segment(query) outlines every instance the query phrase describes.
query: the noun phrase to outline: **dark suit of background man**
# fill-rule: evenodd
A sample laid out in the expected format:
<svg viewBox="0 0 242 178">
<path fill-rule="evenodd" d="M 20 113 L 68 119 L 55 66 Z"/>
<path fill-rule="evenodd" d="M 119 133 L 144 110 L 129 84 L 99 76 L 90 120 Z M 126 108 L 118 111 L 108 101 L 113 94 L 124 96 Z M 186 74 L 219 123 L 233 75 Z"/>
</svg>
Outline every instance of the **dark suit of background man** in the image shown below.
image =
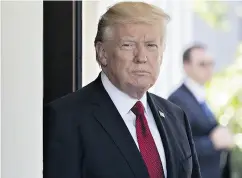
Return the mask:
<svg viewBox="0 0 242 178">
<path fill-rule="evenodd" d="M 198 158 L 200 164 L 201 172 L 203 178 L 221 178 L 221 168 L 226 164 L 226 159 L 221 160 L 221 153 L 226 156 L 227 152 L 223 152 L 221 151 L 231 148 L 233 144 L 231 135 L 228 129 L 224 127 L 219 126 L 213 114 L 209 108 L 206 102 L 205 98 L 205 94 L 204 83 L 211 79 L 214 64 L 213 60 L 204 47 L 200 45 L 195 45 L 185 50 L 183 57 L 184 70 L 187 75 L 185 81 L 168 99 L 182 108 L 185 112 L 190 122 L 193 135 Z"/>
<path fill-rule="evenodd" d="M 161 9 L 142 2 L 122 2 L 113 6 L 101 17 L 95 42 L 97 61 L 101 65 L 102 71 L 95 81 L 80 90 L 49 104 L 45 109 L 45 119 L 49 119 L 49 137 L 44 159 L 44 178 L 50 178 L 166 178 L 200 178 L 200 171 L 188 121 L 183 111 L 175 105 L 157 96 L 147 92 L 157 79 L 160 69 L 164 47 L 164 37 L 166 25 L 169 18 Z"/>
</svg>

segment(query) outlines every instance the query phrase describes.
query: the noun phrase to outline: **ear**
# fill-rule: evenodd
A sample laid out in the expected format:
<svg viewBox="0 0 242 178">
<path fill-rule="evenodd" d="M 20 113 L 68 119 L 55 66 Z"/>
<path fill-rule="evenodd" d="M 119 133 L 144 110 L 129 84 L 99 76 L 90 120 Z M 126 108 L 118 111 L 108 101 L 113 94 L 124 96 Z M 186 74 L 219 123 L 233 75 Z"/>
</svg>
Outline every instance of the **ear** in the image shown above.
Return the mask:
<svg viewBox="0 0 242 178">
<path fill-rule="evenodd" d="M 183 64 L 184 71 L 186 71 L 186 73 L 189 69 L 189 61 L 184 61 Z"/>
<path fill-rule="evenodd" d="M 97 60 L 101 66 L 106 67 L 107 65 L 107 61 L 106 54 L 104 46 L 105 45 L 101 42 L 97 42 L 95 47 L 96 51 L 96 56 Z"/>
</svg>

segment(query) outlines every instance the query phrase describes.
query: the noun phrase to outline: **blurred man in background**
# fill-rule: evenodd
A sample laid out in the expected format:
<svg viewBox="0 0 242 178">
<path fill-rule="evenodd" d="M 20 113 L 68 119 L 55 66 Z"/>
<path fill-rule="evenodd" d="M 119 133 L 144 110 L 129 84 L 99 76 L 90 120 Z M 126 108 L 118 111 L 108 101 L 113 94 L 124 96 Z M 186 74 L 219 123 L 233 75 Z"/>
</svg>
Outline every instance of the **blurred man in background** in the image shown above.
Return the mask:
<svg viewBox="0 0 242 178">
<path fill-rule="evenodd" d="M 222 169 L 223 169 L 227 159 L 221 159 L 221 154 L 228 153 L 225 151 L 229 149 L 233 146 L 232 135 L 226 127 L 219 126 L 214 116 L 206 102 L 205 95 L 205 91 L 204 84 L 211 79 L 213 72 L 214 61 L 213 60 L 206 50 L 204 46 L 200 45 L 194 45 L 186 50 L 183 55 L 183 64 L 185 72 L 187 76 L 184 82 L 168 99 L 182 108 L 185 112 L 190 122 L 194 139 L 199 161 L 201 169 L 201 173 L 203 178 L 222 178 Z"/>
</svg>

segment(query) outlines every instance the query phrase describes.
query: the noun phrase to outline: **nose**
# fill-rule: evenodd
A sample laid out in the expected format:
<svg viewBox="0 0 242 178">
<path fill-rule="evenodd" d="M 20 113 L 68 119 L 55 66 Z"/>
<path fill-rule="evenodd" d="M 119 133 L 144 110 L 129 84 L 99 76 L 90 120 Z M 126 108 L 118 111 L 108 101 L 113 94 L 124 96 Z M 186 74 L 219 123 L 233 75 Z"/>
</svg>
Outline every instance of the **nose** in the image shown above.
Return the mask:
<svg viewBox="0 0 242 178">
<path fill-rule="evenodd" d="M 136 49 L 135 54 L 135 58 L 134 59 L 136 63 L 146 63 L 147 61 L 147 57 L 146 53 L 145 48 L 143 45 L 139 45 Z"/>
</svg>

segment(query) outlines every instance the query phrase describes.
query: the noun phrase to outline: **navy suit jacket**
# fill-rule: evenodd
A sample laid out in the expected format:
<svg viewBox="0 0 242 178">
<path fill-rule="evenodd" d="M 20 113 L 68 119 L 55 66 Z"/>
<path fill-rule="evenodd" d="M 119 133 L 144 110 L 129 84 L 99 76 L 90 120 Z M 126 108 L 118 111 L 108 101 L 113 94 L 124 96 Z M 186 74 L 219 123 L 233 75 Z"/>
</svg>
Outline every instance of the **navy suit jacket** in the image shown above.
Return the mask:
<svg viewBox="0 0 242 178">
<path fill-rule="evenodd" d="M 131 135 L 122 118 L 102 84 L 100 75 L 95 81 L 83 88 L 65 97 L 59 99 L 47 105 L 44 110 L 44 122 L 45 126 L 44 145 L 44 178 L 148 178 L 148 172 L 140 153 Z M 167 178 L 201 178 L 197 157 L 193 140 L 191 134 L 190 126 L 185 114 L 180 108 L 170 102 L 152 94 L 148 93 L 147 99 L 157 125 L 163 144 L 165 151 L 167 167 Z M 164 113 L 165 117 L 159 114 L 159 111 Z"/>
<path fill-rule="evenodd" d="M 168 99 L 169 100 L 182 108 L 185 112 L 190 123 L 195 144 L 196 149 L 201 170 L 202 178 L 221 178 L 220 163 L 220 156 L 221 152 L 216 150 L 215 149 L 209 135 L 213 129 L 218 125 L 215 119 L 207 118 L 206 114 L 203 110 L 195 97 L 189 89 L 183 84 L 173 93 L 172 93 Z"/>
</svg>

